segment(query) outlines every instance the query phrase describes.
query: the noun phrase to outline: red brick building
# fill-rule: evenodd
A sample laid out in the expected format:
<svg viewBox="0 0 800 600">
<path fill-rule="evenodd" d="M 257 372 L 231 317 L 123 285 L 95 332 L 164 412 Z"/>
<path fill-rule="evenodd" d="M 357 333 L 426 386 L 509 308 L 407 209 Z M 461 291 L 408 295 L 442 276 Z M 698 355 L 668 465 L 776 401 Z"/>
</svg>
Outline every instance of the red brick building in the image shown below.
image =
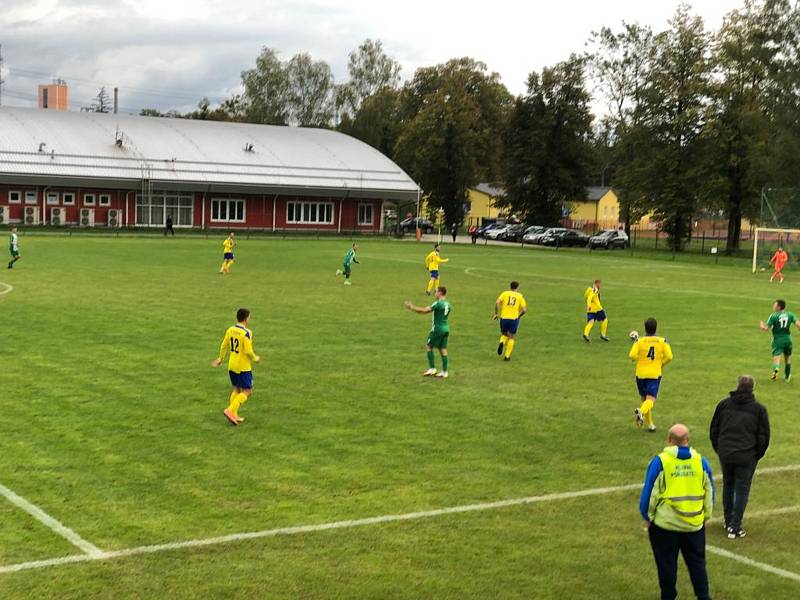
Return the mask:
<svg viewBox="0 0 800 600">
<path fill-rule="evenodd" d="M 417 200 L 417 185 L 392 161 L 370 146 L 343 134 L 326 130 L 165 118 L 65 112 L 3 107 L 0 111 L 0 224 L 94 227 L 162 227 L 170 216 L 176 228 L 201 228 L 378 232 L 383 229 L 384 204 Z"/>
</svg>

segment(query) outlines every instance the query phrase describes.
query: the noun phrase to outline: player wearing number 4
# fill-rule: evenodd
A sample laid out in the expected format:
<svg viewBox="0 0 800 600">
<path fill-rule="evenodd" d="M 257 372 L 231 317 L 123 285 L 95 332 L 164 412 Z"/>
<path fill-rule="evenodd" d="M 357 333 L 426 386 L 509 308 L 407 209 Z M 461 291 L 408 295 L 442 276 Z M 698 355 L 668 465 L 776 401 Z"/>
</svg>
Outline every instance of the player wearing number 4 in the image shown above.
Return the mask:
<svg viewBox="0 0 800 600">
<path fill-rule="evenodd" d="M 584 294 L 584 298 L 587 306 L 587 323 L 583 332 L 583 338 L 587 343 L 591 342 L 589 336 L 593 328 L 595 321 L 600 323 L 600 336 L 602 340 L 608 342 L 609 340 L 607 336 L 608 322 L 606 315 L 600 300 L 600 290 L 602 283 L 601 279 L 596 279 L 593 283 L 592 287 L 587 288 Z"/>
<path fill-rule="evenodd" d="M 427 355 L 429 368 L 422 375 L 427 376 L 435 376 L 443 379 L 448 377 L 448 347 L 449 329 L 448 318 L 452 308 L 446 298 L 447 290 L 443 287 L 438 287 L 435 292 L 435 301 L 428 307 L 417 307 L 409 301 L 404 302 L 405 308 L 420 314 L 432 313 L 432 327 L 426 342 Z M 438 349 L 442 359 L 442 371 L 437 373 L 434 360 L 434 348 Z"/>
<path fill-rule="evenodd" d="M 510 284 L 510 290 L 505 291 L 496 299 L 494 320 L 500 319 L 500 327 L 501 335 L 497 350 L 497 354 L 504 357 L 504 361 L 509 361 L 513 350 L 520 319 L 527 311 L 527 304 L 522 294 L 518 292 L 519 283 L 513 280 Z"/>
<path fill-rule="evenodd" d="M 800 324 L 794 314 L 785 310 L 786 304 L 784 300 L 778 299 L 773 304 L 773 313 L 766 322 L 760 321 L 760 328 L 764 331 L 772 330 L 772 380 L 777 379 L 780 367 L 781 354 L 784 358 L 784 375 L 787 382 L 791 381 L 791 360 L 792 350 L 791 329 L 792 323 L 800 329 Z"/>
<path fill-rule="evenodd" d="M 629 358 L 636 363 L 636 382 L 641 401 L 640 407 L 635 410 L 635 418 L 637 426 L 641 428 L 646 421 L 648 430 L 653 433 L 656 429 L 652 416 L 654 405 L 658 395 L 662 374 L 662 368 L 674 359 L 671 346 L 665 338 L 656 336 L 657 322 L 655 318 L 648 318 L 644 324 L 646 336 L 640 338 L 636 331 L 631 331 L 629 335 L 634 342 L 629 353 Z"/>
<path fill-rule="evenodd" d="M 237 414 L 239 409 L 251 396 L 253 386 L 252 363 L 259 363 L 261 359 L 253 350 L 253 339 L 252 332 L 247 328 L 250 317 L 250 311 L 245 308 L 239 308 L 236 316 L 237 324 L 228 328 L 220 346 L 218 357 L 212 361 L 211 366 L 217 368 L 225 358 L 226 353 L 229 353 L 228 367 L 230 380 L 233 387 L 229 400 L 229 406 L 222 412 L 232 425 L 238 425 L 245 420 Z"/>
</svg>

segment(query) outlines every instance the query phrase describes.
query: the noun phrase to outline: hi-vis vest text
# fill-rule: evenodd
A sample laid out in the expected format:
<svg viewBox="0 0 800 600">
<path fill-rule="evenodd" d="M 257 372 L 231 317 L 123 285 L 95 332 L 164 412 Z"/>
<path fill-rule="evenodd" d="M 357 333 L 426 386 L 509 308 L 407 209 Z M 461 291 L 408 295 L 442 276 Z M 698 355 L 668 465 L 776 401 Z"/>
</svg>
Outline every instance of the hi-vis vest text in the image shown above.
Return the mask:
<svg viewBox="0 0 800 600">
<path fill-rule="evenodd" d="M 704 474 L 701 455 L 692 449 L 690 458 L 682 460 L 667 452 L 663 452 L 659 454 L 663 467 L 665 489 L 660 501 L 672 510 L 677 517 L 691 526 L 700 527 L 704 521 Z"/>
</svg>

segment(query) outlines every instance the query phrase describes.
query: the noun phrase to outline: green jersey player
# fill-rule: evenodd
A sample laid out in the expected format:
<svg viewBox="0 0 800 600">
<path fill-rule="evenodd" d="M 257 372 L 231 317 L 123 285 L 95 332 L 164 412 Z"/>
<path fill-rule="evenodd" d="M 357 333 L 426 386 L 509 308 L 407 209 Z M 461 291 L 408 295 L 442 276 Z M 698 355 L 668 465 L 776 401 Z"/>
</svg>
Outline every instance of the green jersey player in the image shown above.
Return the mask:
<svg viewBox="0 0 800 600">
<path fill-rule="evenodd" d="M 760 330 L 772 332 L 772 381 L 777 378 L 780 366 L 781 354 L 784 358 L 784 373 L 786 382 L 791 381 L 791 359 L 792 351 L 791 328 L 793 324 L 800 329 L 800 324 L 793 313 L 786 310 L 785 300 L 779 299 L 773 303 L 773 312 L 766 322 L 760 321 Z"/>
<path fill-rule="evenodd" d="M 337 276 L 343 274 L 345 278 L 344 285 L 351 285 L 350 278 L 352 267 L 352 263 L 360 264 L 356 257 L 357 243 L 353 243 L 352 247 L 346 252 L 343 262 L 343 269 L 337 269 L 336 274 Z"/>
<path fill-rule="evenodd" d="M 448 348 L 449 327 L 448 318 L 452 308 L 446 297 L 447 293 L 446 288 L 439 286 L 435 292 L 435 300 L 430 306 L 420 307 L 416 306 L 409 301 L 404 302 L 404 306 L 411 311 L 421 314 L 432 313 L 432 327 L 426 341 L 426 348 L 429 368 L 422 375 L 427 376 L 434 376 L 442 378 L 448 378 Z M 434 348 L 438 349 L 442 359 L 442 371 L 436 372 L 434 357 Z"/>
<path fill-rule="evenodd" d="M 9 248 L 11 259 L 8 264 L 8 269 L 13 268 L 14 263 L 20 260 L 18 241 L 17 228 L 13 227 L 11 231 L 9 242 L 10 242 Z"/>
</svg>

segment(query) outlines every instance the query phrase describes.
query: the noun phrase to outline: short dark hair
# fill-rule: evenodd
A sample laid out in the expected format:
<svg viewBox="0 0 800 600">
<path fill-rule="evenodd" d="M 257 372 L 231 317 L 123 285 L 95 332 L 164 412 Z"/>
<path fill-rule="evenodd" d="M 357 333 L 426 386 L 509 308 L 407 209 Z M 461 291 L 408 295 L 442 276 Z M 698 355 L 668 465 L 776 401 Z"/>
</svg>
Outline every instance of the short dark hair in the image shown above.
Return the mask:
<svg viewBox="0 0 800 600">
<path fill-rule="evenodd" d="M 737 389 L 741 391 L 753 391 L 755 383 L 753 377 L 749 375 L 742 375 L 738 377 L 737 384 Z"/>
<path fill-rule="evenodd" d="M 510 289 L 512 290 L 516 290 L 519 286 L 519 282 L 515 281 L 512 281 L 510 284 Z"/>
<path fill-rule="evenodd" d="M 786 308 L 786 304 L 785 300 L 781 299 L 777 299 L 775 302 L 779 307 L 782 311 L 783 310 Z"/>
<path fill-rule="evenodd" d="M 439 243 L 435 243 L 434 245 L 434 249 L 438 248 L 439 246 L 440 248 L 440 244 Z"/>
<path fill-rule="evenodd" d="M 646 320 L 644 324 L 645 331 L 647 335 L 654 335 L 657 330 L 657 320 L 651 317 Z"/>
<path fill-rule="evenodd" d="M 246 308 L 241 308 L 237 310 L 236 316 L 237 322 L 242 322 L 246 320 L 250 315 L 250 310 Z"/>
<path fill-rule="evenodd" d="M 443 286 L 439 286 L 438 288 L 442 295 L 447 295 L 447 288 Z"/>
</svg>

